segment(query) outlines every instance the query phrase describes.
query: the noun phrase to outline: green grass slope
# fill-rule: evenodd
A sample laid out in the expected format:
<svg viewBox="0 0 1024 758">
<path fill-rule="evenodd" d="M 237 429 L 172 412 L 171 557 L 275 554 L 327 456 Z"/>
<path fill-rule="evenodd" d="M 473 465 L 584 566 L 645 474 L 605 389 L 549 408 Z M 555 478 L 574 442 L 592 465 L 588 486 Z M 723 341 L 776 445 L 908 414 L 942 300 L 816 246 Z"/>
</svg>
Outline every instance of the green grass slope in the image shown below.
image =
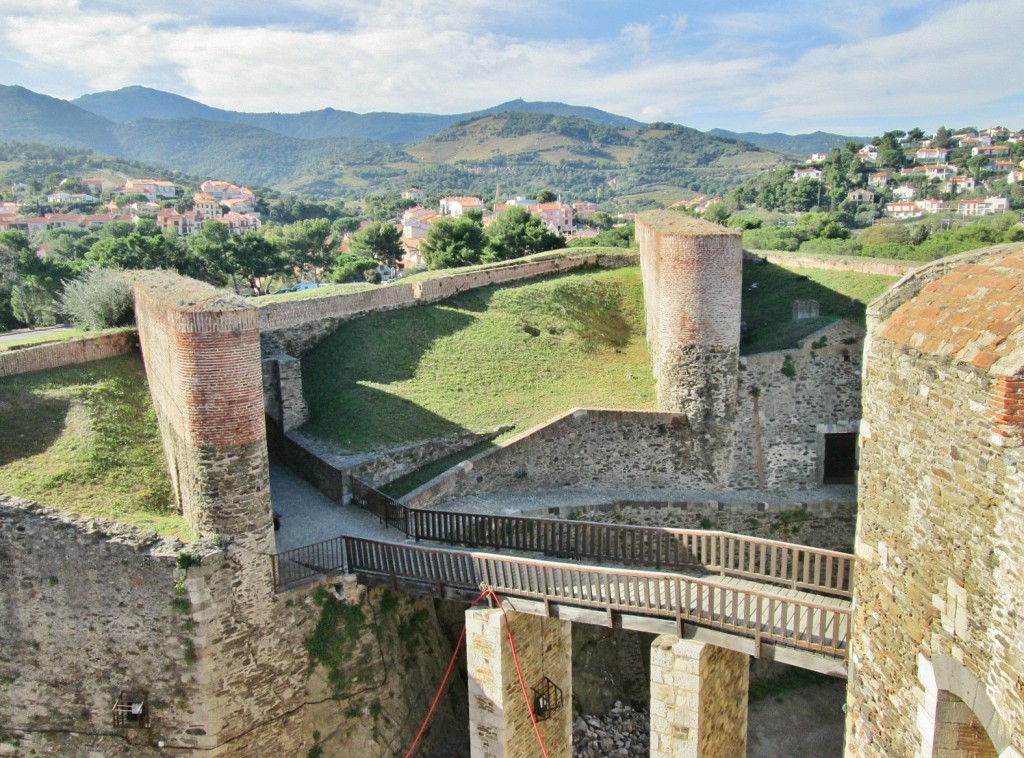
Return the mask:
<svg viewBox="0 0 1024 758">
<path fill-rule="evenodd" d="M 174 507 L 171 488 L 141 359 L 135 354 L 77 366 L 0 379 L 0 492 L 34 500 L 49 506 L 87 516 L 108 518 L 188 540 L 191 536 L 185 523 Z"/>
<path fill-rule="evenodd" d="M 512 287 L 477 289 L 436 305 L 377 314 L 349 322 L 320 344 L 303 360 L 303 383 L 312 414 L 306 430 L 349 450 L 369 450 L 398 443 L 512 423 L 521 431 L 576 406 L 635 408 L 654 408 L 653 381 L 643 331 L 642 294 L 638 268 L 583 274 L 571 274 Z"/>
<path fill-rule="evenodd" d="M 364 451 L 468 430 L 482 430 L 511 422 L 519 432 L 575 407 L 655 409 L 654 385 L 644 333 L 643 296 L 639 266 L 609 271 L 575 273 L 510 287 L 475 290 L 435 305 L 376 314 L 346 323 L 303 359 L 303 384 L 311 415 L 306 431 L 351 451 Z M 863 323 L 865 304 L 886 289 L 895 278 L 819 270 L 790 270 L 774 265 L 745 264 L 743 317 L 749 328 L 741 346 L 744 353 L 795 347 L 798 340 L 841 317 Z M 817 299 L 821 304 L 821 318 L 792 323 L 791 306 L 795 299 Z"/>
<path fill-rule="evenodd" d="M 799 341 L 836 320 L 844 319 L 865 326 L 865 305 L 890 287 L 899 277 L 820 269 L 788 268 L 768 263 L 758 264 L 749 262 L 744 264 L 742 318 L 747 327 L 741 338 L 741 353 L 748 354 L 795 347 Z M 813 319 L 792 321 L 792 305 L 795 300 L 817 300 L 820 305 L 820 317 Z"/>
</svg>

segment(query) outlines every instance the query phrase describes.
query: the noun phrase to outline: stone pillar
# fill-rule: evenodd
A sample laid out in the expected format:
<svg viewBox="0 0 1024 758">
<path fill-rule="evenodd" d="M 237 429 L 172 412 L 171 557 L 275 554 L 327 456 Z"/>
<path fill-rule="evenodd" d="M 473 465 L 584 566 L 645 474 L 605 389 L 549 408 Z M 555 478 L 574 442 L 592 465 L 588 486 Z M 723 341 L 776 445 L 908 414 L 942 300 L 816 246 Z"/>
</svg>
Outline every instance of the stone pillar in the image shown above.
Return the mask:
<svg viewBox="0 0 1024 758">
<path fill-rule="evenodd" d="M 650 758 L 732 758 L 746 755 L 747 735 L 749 668 L 748 656 L 734 651 L 669 635 L 660 635 L 653 641 L 651 651 Z"/>
<path fill-rule="evenodd" d="M 540 754 L 512 656 L 505 617 L 500 609 L 471 609 L 466 612 L 466 635 L 471 755 L 475 758 L 513 758 Z M 535 689 L 541 689 L 545 676 L 561 689 L 562 707 L 553 710 L 548 719 L 538 723 L 549 758 L 570 758 L 572 753 L 572 696 L 571 623 L 558 619 L 508 611 L 514 642 L 532 706 L 535 701 Z"/>
</svg>

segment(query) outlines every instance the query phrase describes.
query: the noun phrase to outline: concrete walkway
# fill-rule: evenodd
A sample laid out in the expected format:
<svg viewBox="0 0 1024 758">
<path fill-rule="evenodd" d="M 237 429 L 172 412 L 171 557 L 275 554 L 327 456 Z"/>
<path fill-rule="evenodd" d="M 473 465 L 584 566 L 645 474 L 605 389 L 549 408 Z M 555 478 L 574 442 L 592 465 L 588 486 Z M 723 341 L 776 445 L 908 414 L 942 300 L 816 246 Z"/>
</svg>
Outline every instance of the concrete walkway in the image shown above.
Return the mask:
<svg viewBox="0 0 1024 758">
<path fill-rule="evenodd" d="M 272 507 L 280 518 L 280 528 L 275 534 L 278 552 L 318 542 L 342 535 L 369 539 L 405 542 L 405 535 L 395 529 L 383 526 L 378 518 L 358 508 L 340 505 L 325 496 L 315 488 L 289 469 L 279 464 L 271 464 L 270 477 Z"/>
<path fill-rule="evenodd" d="M 856 499 L 856 490 L 853 486 L 835 485 L 810 490 L 774 491 L 716 491 L 681 489 L 639 489 L 621 488 L 579 489 L 563 488 L 525 492 L 505 492 L 467 496 L 436 506 L 433 510 L 499 515 L 531 514 L 540 515 L 560 507 L 582 507 L 619 502 L 711 502 L 742 504 L 759 503 L 790 508 L 835 502 L 849 502 Z M 342 535 L 396 542 L 408 542 L 400 531 L 382 525 L 378 518 L 358 508 L 336 504 L 282 464 L 272 464 L 270 480 L 273 510 L 280 516 L 281 529 L 276 533 L 277 552 L 318 542 Z"/>
</svg>

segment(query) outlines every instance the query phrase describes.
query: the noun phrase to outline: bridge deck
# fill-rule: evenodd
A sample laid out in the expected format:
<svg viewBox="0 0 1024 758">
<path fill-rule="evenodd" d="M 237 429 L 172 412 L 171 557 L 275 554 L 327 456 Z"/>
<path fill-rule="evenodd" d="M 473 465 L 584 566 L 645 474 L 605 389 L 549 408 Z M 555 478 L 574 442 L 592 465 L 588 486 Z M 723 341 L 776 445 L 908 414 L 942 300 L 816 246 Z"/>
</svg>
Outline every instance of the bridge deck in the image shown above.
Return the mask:
<svg viewBox="0 0 1024 758">
<path fill-rule="evenodd" d="M 849 582 L 853 556 L 715 532 L 637 529 L 612 525 L 465 514 L 426 515 L 385 500 L 377 518 L 352 507 L 331 506 L 334 522 L 351 534 L 281 552 L 273 558 L 276 585 L 282 590 L 341 573 L 354 573 L 361 581 L 439 597 L 465 599 L 475 597 L 482 584 L 492 587 L 518 610 L 585 622 L 658 633 L 673 633 L 843 677 L 850 622 Z M 421 531 L 462 544 L 430 545 L 423 541 L 414 545 L 404 532 L 384 526 L 381 522 L 394 523 L 420 537 Z M 600 564 L 587 559 L 596 549 Z M 514 545 L 529 545 L 530 551 L 517 550 Z M 557 560 L 537 558 L 537 554 L 555 556 Z M 583 551 L 577 560 L 566 559 Z"/>
</svg>

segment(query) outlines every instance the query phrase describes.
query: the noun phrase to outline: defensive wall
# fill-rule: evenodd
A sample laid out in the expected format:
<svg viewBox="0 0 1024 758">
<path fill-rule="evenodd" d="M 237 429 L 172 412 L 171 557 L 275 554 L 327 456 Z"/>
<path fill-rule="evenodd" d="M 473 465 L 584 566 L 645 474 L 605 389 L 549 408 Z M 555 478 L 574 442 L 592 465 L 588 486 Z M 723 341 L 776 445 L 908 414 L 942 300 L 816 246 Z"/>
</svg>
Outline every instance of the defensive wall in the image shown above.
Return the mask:
<svg viewBox="0 0 1024 758">
<path fill-rule="evenodd" d="M 723 228 L 674 213 L 644 214 L 638 223 L 649 340 L 660 412 L 576 409 L 522 433 L 440 475 L 403 499 L 412 507 L 426 507 L 477 493 L 536 490 L 557 487 L 634 487 L 712 489 L 816 488 L 826 480 L 826 445 L 829 435 L 855 436 L 860 422 L 860 378 L 864 331 L 849 322 L 837 322 L 807 337 L 794 349 L 739 356 L 739 323 L 742 264 L 737 235 Z"/>
<path fill-rule="evenodd" d="M 102 334 L 37 345 L 17 346 L 0 352 L 0 377 L 22 374 L 105 359 L 132 352 L 138 348 L 135 330 L 125 329 Z"/>
<path fill-rule="evenodd" d="M 854 271 L 867 274 L 894 276 L 903 276 L 925 265 L 918 262 L 880 259 L 864 257 L 825 256 L 758 250 L 748 251 L 744 250 L 744 260 L 762 261 L 786 267 L 791 267 L 843 271 Z"/>
<path fill-rule="evenodd" d="M 624 250 L 622 254 L 559 254 L 525 262 L 513 262 L 406 282 L 400 282 L 354 293 L 327 294 L 296 300 L 265 302 L 259 308 L 259 329 L 270 342 L 289 355 L 299 356 L 344 321 L 371 313 L 441 301 L 461 292 L 477 288 L 522 281 L 550 274 L 590 267 L 617 268 L 635 263 L 635 257 Z"/>
<path fill-rule="evenodd" d="M 1006 245 L 945 259 L 910 274 L 869 308 L 870 339 L 865 361 L 857 560 L 848 698 L 847 755 L 901 757 L 1021 756 L 1024 751 L 1024 632 L 1021 587 L 1024 580 L 1024 320 L 1024 245 Z"/>
</svg>

